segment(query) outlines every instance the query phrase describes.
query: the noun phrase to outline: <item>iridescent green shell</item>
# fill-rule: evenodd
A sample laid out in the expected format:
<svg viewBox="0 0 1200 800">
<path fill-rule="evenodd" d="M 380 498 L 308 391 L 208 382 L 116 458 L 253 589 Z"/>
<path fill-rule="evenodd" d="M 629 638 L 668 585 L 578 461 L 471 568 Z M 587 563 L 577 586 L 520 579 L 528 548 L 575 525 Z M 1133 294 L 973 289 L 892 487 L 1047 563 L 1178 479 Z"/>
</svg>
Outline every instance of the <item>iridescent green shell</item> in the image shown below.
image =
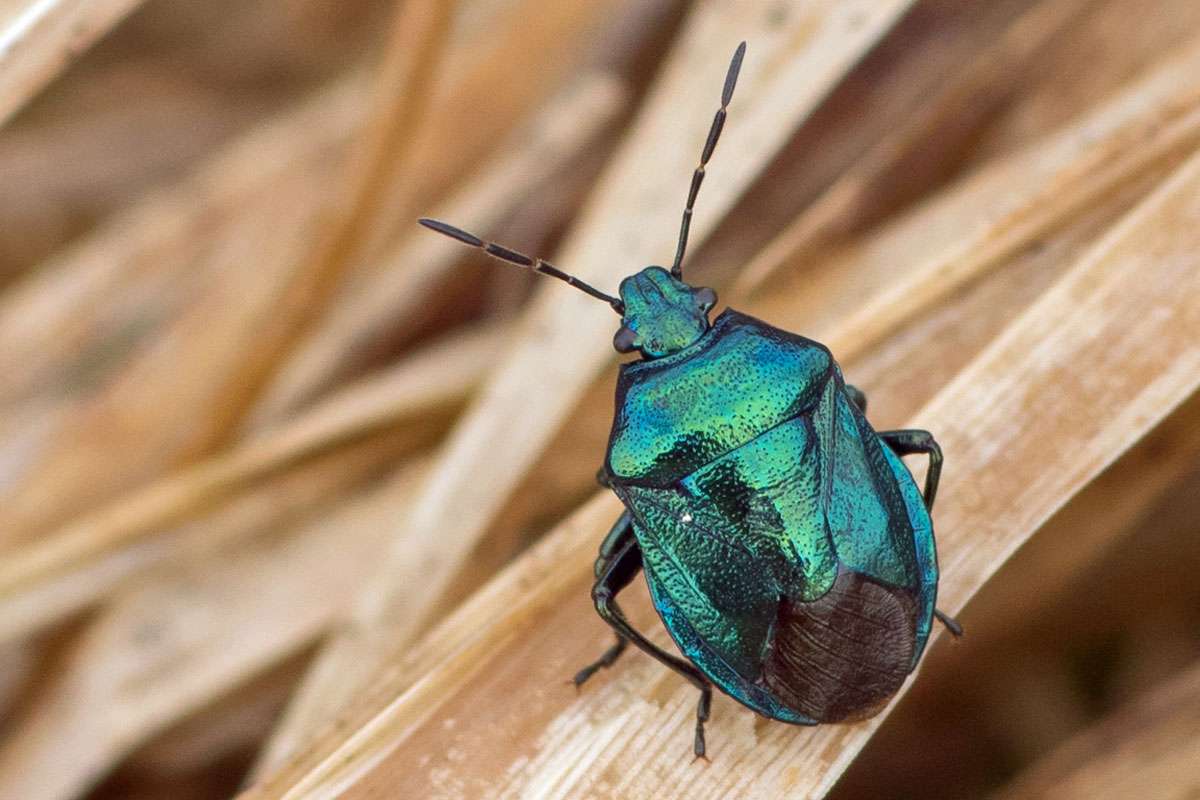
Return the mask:
<svg viewBox="0 0 1200 800">
<path fill-rule="evenodd" d="M 686 657 L 724 691 L 761 714 L 787 722 L 809 724 L 868 715 L 891 696 L 919 659 L 930 632 L 938 581 L 932 524 L 910 472 L 878 436 L 847 395 L 840 371 L 825 346 L 728 309 L 687 346 L 663 357 L 623 364 L 617 387 L 616 413 L 605 464 L 611 485 L 631 513 L 652 599 L 669 633 Z"/>
</svg>

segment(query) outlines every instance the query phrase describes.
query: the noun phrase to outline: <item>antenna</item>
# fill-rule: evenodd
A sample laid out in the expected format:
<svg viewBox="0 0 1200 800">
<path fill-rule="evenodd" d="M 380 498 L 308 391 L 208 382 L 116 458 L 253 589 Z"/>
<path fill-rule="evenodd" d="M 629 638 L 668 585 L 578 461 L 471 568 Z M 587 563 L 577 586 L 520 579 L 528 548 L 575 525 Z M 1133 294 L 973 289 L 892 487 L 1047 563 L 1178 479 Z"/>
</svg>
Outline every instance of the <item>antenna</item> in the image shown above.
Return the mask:
<svg viewBox="0 0 1200 800">
<path fill-rule="evenodd" d="M 427 218 L 422 218 L 417 221 L 423 226 L 473 247 L 483 250 L 487 254 L 499 260 L 545 274 L 563 281 L 591 296 L 607 303 L 619 314 L 624 314 L 624 305 L 620 299 L 606 294 L 583 281 L 557 268 L 540 258 L 533 258 L 490 241 L 486 241 L 458 228 L 441 221 Z"/>
<path fill-rule="evenodd" d="M 672 276 L 678 279 L 682 278 L 681 264 L 685 254 L 694 204 L 705 175 L 705 168 L 714 150 L 723 128 L 727 113 L 727 109 L 732 97 L 746 48 L 746 42 L 742 41 L 736 49 L 729 66 L 722 93 L 721 105 L 715 115 L 697 167 L 694 172 L 682 220 L 677 249 L 671 272 Z"/>
</svg>

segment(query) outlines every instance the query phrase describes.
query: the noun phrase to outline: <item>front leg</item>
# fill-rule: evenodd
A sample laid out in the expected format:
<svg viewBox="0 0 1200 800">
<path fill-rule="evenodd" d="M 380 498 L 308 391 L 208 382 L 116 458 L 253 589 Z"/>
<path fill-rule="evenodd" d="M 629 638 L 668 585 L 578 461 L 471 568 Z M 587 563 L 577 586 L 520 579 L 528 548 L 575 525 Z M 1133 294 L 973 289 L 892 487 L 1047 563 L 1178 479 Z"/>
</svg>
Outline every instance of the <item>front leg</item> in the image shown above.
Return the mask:
<svg viewBox="0 0 1200 800">
<path fill-rule="evenodd" d="M 899 456 L 914 454 L 926 454 L 930 457 L 923 496 L 927 510 L 931 512 L 939 483 L 943 460 L 942 450 L 931 433 L 925 430 L 910 429 L 877 432 L 878 436 Z"/>
</svg>

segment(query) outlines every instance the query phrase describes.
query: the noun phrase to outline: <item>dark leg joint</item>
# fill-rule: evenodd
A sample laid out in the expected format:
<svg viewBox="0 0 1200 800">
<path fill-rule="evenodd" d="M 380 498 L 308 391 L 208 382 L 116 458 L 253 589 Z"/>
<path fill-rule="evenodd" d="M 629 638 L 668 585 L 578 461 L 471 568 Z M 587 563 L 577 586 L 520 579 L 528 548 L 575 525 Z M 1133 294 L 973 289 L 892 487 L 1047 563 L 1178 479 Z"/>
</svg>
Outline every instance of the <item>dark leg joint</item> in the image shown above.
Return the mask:
<svg viewBox="0 0 1200 800">
<path fill-rule="evenodd" d="M 956 619 L 947 615 L 936 608 L 934 614 L 952 636 L 959 638 L 963 636 L 963 629 Z"/>
<path fill-rule="evenodd" d="M 611 667 L 627 647 L 628 642 L 624 637 L 617 635 L 616 643 L 607 650 L 594 662 L 579 670 L 572 679 L 577 690 L 600 669 Z"/>
<path fill-rule="evenodd" d="M 701 692 L 697 707 L 697 718 L 694 737 L 694 753 L 695 759 L 702 759 L 707 761 L 704 725 L 709 719 L 711 706 L 712 690 L 710 685 L 705 685 Z"/>
</svg>

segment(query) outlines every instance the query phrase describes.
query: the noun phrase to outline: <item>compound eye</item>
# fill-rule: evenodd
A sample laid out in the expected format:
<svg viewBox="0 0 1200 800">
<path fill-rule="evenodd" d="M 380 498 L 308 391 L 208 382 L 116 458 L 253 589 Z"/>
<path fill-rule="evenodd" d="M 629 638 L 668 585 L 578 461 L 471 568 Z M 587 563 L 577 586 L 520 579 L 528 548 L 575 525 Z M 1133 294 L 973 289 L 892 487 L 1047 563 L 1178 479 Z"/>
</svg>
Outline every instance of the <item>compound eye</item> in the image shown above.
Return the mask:
<svg viewBox="0 0 1200 800">
<path fill-rule="evenodd" d="M 613 345 L 616 351 L 622 353 L 627 353 L 637 349 L 636 341 L 637 337 L 636 332 L 626 326 L 622 325 L 615 334 L 613 340 Z"/>
<path fill-rule="evenodd" d="M 712 308 L 717 302 L 717 295 L 713 289 L 706 287 L 701 287 L 694 290 L 693 295 L 697 307 L 706 311 Z"/>
</svg>

